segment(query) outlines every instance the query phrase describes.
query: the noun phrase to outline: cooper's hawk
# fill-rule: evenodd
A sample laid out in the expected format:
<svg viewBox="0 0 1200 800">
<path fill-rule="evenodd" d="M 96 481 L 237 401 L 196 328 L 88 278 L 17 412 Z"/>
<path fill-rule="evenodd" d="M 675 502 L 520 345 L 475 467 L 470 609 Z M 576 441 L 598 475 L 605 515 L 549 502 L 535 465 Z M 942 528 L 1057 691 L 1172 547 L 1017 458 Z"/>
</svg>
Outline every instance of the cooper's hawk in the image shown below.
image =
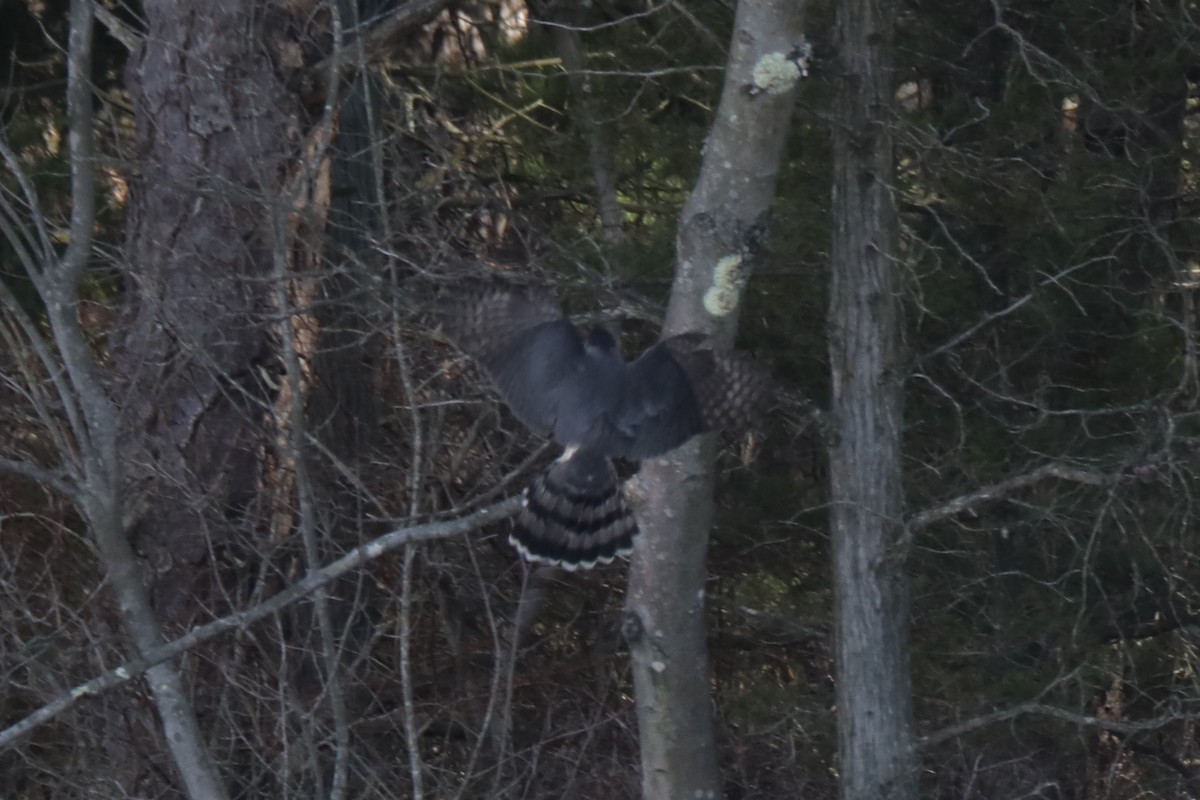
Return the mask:
<svg viewBox="0 0 1200 800">
<path fill-rule="evenodd" d="M 568 569 L 588 568 L 630 551 L 638 526 L 617 483 L 612 458 L 638 460 L 667 453 L 703 431 L 746 426 L 769 397 L 769 380 L 764 370 L 738 353 L 715 349 L 704 335 L 692 333 L 663 339 L 632 361 L 625 362 L 611 333 L 598 326 L 583 335 L 563 314 L 555 298 L 545 290 L 495 282 L 462 294 L 449 308 L 444 321 L 446 334 L 488 371 L 515 416 L 538 435 L 551 437 L 565 448 L 560 458 L 528 489 L 510 541 L 527 559 L 560 564 Z"/>
</svg>

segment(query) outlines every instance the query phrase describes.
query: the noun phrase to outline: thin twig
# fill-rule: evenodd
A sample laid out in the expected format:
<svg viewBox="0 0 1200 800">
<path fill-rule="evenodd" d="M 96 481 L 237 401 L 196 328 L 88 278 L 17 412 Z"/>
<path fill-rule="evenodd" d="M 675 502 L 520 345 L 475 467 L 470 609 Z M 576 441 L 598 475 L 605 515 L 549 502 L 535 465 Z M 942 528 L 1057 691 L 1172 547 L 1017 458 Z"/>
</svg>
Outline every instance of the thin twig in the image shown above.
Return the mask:
<svg viewBox="0 0 1200 800">
<path fill-rule="evenodd" d="M 0 733 L 0 749 L 8 746 L 37 727 L 60 715 L 84 697 L 99 694 L 130 682 L 155 665 L 184 653 L 228 631 L 242 629 L 309 595 L 319 587 L 403 545 L 460 535 L 515 514 L 521 506 L 521 497 L 514 497 L 464 517 L 398 529 L 360 546 L 323 568 L 310 572 L 300 581 L 259 605 L 234 613 L 193 629 L 177 639 L 147 651 L 144 656 L 130 661 L 70 690 Z"/>
<path fill-rule="evenodd" d="M 931 747 L 975 730 L 1001 722 L 1009 721 L 1025 715 L 1039 715 L 1053 718 L 1083 727 L 1099 729 L 1122 734 L 1128 734 L 1160 729 L 1171 722 L 1184 719 L 1185 714 L 1174 712 L 1139 722 L 1122 722 L 1031 701 L 1008 708 L 982 715 L 922 737 L 917 740 L 918 747 L 923 748 Z"/>
<path fill-rule="evenodd" d="M 960 496 L 938 506 L 921 512 L 910 519 L 907 526 L 910 532 L 970 509 L 980 504 L 997 499 L 1017 490 L 1049 478 L 1053 478 L 1097 486 L 1107 485 L 1117 480 L 1116 476 L 1075 467 L 1059 463 L 1051 463 L 1039 467 L 1029 472 L 1013 476 L 999 482 Z"/>
</svg>

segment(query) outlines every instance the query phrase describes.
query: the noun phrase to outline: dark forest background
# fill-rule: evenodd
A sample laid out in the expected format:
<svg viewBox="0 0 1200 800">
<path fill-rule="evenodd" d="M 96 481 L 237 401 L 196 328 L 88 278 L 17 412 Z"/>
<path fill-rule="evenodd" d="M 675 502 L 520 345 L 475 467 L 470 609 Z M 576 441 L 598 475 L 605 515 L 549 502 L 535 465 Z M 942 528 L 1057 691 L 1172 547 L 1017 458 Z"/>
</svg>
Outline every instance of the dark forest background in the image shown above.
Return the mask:
<svg viewBox="0 0 1200 800">
<path fill-rule="evenodd" d="M 526 568 L 506 543 L 513 496 L 556 454 L 512 419 L 478 371 L 439 335 L 430 309 L 462 282 L 488 274 L 551 285 L 578 319 L 619 320 L 627 354 L 658 338 L 680 261 L 681 219 L 714 132 L 733 37 L 734 5 L 724 0 L 260 3 L 95 4 L 95 31 L 85 36 L 83 2 L 0 1 L 0 561 L 0 769 L 0 797 L 24 798 L 279 797 L 643 797 L 647 718 L 637 719 L 624 560 L 586 573 Z M 891 174 L 853 173 L 886 188 L 895 246 L 873 239 L 897 275 L 902 313 L 886 378 L 903 393 L 898 476 L 903 512 L 877 570 L 899 577 L 901 602 L 862 584 L 863 597 L 893 614 L 912 676 L 895 708 L 910 734 L 897 798 L 1179 798 L 1200 796 L 1200 537 L 1196 522 L 1200 447 L 1200 192 L 1196 180 L 1200 21 L 1192 4 L 1141 0 L 908 0 L 895 6 L 854 0 L 870 10 L 891 62 L 869 123 L 890 135 Z M 769 214 L 739 233 L 752 274 L 741 298 L 736 345 L 772 370 L 780 402 L 750 436 L 718 442 L 703 607 L 716 774 L 727 797 L 869 798 L 847 778 L 848 754 L 871 738 L 839 737 L 838 659 L 874 659 L 871 640 L 852 648 L 834 582 L 829 449 L 843 440 L 829 375 L 842 323 L 829 295 L 839 217 L 836 166 L 875 146 L 854 136 L 839 150 L 850 26 L 834 2 L 812 0 L 790 57 L 809 71 L 786 96 L 788 122 Z M 228 625 L 128 680 L 110 671 L 216 619 Z M 324 581 L 302 582 L 378 536 L 430 523 Z M 69 36 L 91 59 L 68 92 Z M 746 84 L 732 102 L 755 103 L 762 87 Z M 283 597 L 251 622 L 236 615 Z"/>
</svg>

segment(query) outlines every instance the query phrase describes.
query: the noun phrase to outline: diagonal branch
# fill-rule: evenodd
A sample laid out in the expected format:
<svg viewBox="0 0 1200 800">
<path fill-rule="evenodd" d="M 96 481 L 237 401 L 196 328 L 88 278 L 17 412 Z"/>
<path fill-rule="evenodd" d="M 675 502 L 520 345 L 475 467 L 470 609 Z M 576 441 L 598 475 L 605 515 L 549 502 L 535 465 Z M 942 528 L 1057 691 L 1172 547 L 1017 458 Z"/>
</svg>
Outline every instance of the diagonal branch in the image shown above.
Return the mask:
<svg viewBox="0 0 1200 800">
<path fill-rule="evenodd" d="M 341 558 L 320 569 L 311 572 L 292 586 L 258 605 L 229 615 L 193 629 L 177 639 L 149 650 L 141 657 L 131 660 L 76 687 L 0 732 L 0 749 L 7 747 L 39 726 L 53 719 L 76 704 L 81 699 L 113 689 L 137 678 L 151 667 L 182 654 L 226 632 L 246 627 L 303 598 L 342 575 L 403 545 L 464 534 L 514 514 L 520 508 L 521 498 L 514 497 L 464 517 L 398 529 L 354 549 Z"/>
<path fill-rule="evenodd" d="M 940 505 L 921 512 L 910 518 L 907 526 L 909 534 L 931 524 L 1050 478 L 1097 486 L 1109 485 L 1119 480 L 1118 476 L 1102 473 L 1058 463 L 1051 463 L 1039 467 L 1029 472 L 1013 476 L 999 482 L 960 496 Z"/>
<path fill-rule="evenodd" d="M 0 457 L 0 472 L 6 472 L 27 478 L 33 481 L 44 484 L 70 499 L 76 501 L 80 500 L 78 487 L 74 485 L 61 473 L 24 462 Z"/>
<path fill-rule="evenodd" d="M 366 63 L 373 63 L 389 57 L 394 51 L 394 44 L 397 37 L 434 18 L 450 5 L 453 0 L 414 0 L 403 5 L 365 30 L 360 29 L 351 37 L 347 37 L 342 49 L 346 52 L 363 54 L 364 58 L 344 57 L 344 52 L 335 52 L 297 74 L 294 88 L 300 92 L 306 101 L 323 102 L 329 91 L 329 82 L 332 74 L 331 65 L 340 64 L 340 69 L 336 70 L 336 76 L 343 81 Z"/>
<path fill-rule="evenodd" d="M 969 327 L 927 353 L 920 356 L 910 367 L 910 372 L 915 372 L 938 356 L 955 348 L 996 321 L 1014 313 L 1036 296 L 1038 292 L 1049 285 L 1054 285 L 1062 288 L 1061 280 L 1074 272 L 1096 264 L 1111 261 L 1112 256 L 1101 256 L 1083 261 L 1062 270 L 1056 274 L 1046 276 L 1029 292 L 1013 301 L 1003 308 L 985 315 Z"/>
<path fill-rule="evenodd" d="M 96 18 L 104 25 L 110 36 L 119 42 L 130 52 L 135 51 L 142 41 L 143 36 L 125 23 L 112 11 L 99 2 L 93 2 L 93 10 Z"/>
<path fill-rule="evenodd" d="M 1010 721 L 1022 716 L 1037 715 L 1049 717 L 1082 727 L 1103 730 L 1119 734 L 1130 734 L 1160 729 L 1171 722 L 1184 719 L 1187 715 L 1177 712 L 1167 713 L 1155 718 L 1134 722 L 1124 722 L 1081 713 L 1033 701 L 1029 701 L 1012 707 L 981 715 L 922 737 L 917 741 L 920 748 L 928 748 L 978 729 L 1002 722 Z"/>
</svg>

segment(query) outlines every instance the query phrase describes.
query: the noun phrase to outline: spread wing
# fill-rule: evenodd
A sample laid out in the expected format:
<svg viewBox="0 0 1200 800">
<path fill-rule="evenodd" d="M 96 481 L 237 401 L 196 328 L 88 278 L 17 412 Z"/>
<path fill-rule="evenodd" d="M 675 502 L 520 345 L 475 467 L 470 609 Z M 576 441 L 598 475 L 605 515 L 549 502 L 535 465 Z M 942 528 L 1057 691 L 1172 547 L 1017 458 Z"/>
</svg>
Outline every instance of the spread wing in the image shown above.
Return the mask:
<svg viewBox="0 0 1200 800">
<path fill-rule="evenodd" d="M 687 375 L 695 396 L 704 430 L 737 430 L 750 427 L 764 410 L 774 396 L 773 384 L 766 368 L 737 351 L 713 348 L 710 341 L 703 334 L 689 333 L 667 339 L 663 342 Z"/>
<path fill-rule="evenodd" d="M 732 351 L 713 349 L 710 341 L 701 334 L 691 333 L 669 338 L 652 347 L 627 367 L 620 408 L 614 421 L 617 445 L 613 454 L 633 459 L 640 459 L 662 454 L 681 445 L 694 435 L 709 430 L 744 428 L 750 425 L 772 395 L 770 380 L 765 370 L 750 360 Z"/>
<path fill-rule="evenodd" d="M 582 366 L 584 357 L 583 343 L 579 332 L 563 315 L 554 297 L 544 290 L 500 284 L 489 284 L 466 292 L 452 302 L 444 314 L 444 328 L 447 336 L 488 371 L 513 413 L 522 423 L 543 436 L 551 434 L 557 414 L 558 385 Z"/>
<path fill-rule="evenodd" d="M 703 430 L 698 404 L 688 375 L 674 356 L 666 342 L 660 342 L 628 364 L 624 373 L 620 404 L 613 420 L 615 446 L 613 454 L 636 460 L 659 455 L 679 446 Z"/>
</svg>

